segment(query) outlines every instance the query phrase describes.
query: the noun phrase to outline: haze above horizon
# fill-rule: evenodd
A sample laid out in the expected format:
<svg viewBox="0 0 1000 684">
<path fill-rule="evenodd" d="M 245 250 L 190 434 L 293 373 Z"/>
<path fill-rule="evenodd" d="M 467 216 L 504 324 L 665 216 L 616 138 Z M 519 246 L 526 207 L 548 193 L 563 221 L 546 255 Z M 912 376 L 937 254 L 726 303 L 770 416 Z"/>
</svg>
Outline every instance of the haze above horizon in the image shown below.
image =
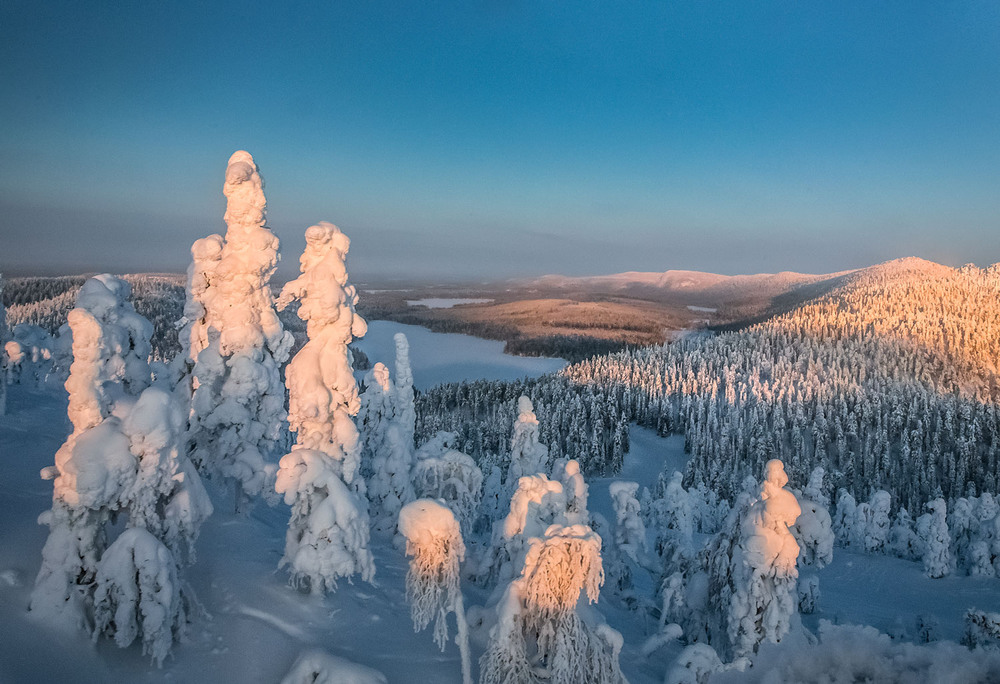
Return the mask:
<svg viewBox="0 0 1000 684">
<path fill-rule="evenodd" d="M 260 8 L 242 3 L 42 3 L 13 0 L 0 8 L 0 270 L 10 273 L 184 270 L 192 240 L 224 229 L 222 185 L 226 161 L 236 148 L 251 151 L 266 181 L 270 225 L 282 241 L 281 277 L 295 272 L 307 225 L 332 220 L 352 238 L 351 275 L 361 278 L 497 278 L 555 273 L 578 275 L 677 269 L 729 274 L 792 271 L 827 274 L 912 254 L 950 265 L 1000 262 L 1000 130 L 1000 4 L 984 2 L 844 2 L 822 6 L 778 1 L 731 6 L 628 0 L 621 2 L 444 2 L 403 8 L 392 2 L 292 4 Z"/>
</svg>

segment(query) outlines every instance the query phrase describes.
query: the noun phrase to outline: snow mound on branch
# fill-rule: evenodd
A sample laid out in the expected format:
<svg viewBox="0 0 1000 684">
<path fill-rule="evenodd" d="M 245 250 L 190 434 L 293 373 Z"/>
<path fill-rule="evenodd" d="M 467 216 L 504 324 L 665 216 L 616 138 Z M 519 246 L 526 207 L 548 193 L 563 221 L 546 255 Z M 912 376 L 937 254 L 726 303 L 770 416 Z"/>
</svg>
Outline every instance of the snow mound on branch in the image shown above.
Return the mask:
<svg viewBox="0 0 1000 684">
<path fill-rule="evenodd" d="M 303 652 L 295 662 L 290 670 L 281 681 L 281 684 L 387 684 L 387 679 L 383 674 L 373 669 L 333 655 L 318 649 Z"/>
</svg>

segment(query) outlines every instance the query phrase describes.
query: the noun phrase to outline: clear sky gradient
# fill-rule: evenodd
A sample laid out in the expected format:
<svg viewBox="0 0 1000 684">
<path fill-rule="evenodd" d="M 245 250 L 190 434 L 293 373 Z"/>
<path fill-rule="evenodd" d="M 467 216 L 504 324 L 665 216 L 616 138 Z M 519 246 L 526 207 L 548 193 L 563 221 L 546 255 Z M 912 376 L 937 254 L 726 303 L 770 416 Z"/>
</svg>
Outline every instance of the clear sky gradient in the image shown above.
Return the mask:
<svg viewBox="0 0 1000 684">
<path fill-rule="evenodd" d="M 324 219 L 339 224 L 353 239 L 350 268 L 358 276 L 500 277 L 548 273 L 587 274 L 679 268 L 735 273 L 787 270 L 830 272 L 912 254 L 954 265 L 1000 261 L 1000 2 L 841 1 L 831 2 L 677 2 L 670 0 L 515 0 L 407 2 L 66 2 L 6 0 L 0 4 L 0 268 L 11 274 L 185 269 L 192 240 L 223 229 L 225 161 L 236 148 L 251 151 L 265 176 L 270 225 L 282 240 L 284 276 L 296 268 L 306 226 Z"/>
</svg>

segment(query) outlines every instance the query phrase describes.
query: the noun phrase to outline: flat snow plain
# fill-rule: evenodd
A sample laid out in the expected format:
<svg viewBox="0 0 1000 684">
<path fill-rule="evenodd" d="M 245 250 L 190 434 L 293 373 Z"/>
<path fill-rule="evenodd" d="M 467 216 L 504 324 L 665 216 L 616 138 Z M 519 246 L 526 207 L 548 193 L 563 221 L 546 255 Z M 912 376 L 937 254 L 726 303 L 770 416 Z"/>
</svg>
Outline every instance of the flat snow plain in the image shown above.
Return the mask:
<svg viewBox="0 0 1000 684">
<path fill-rule="evenodd" d="M 53 463 L 53 455 L 69 431 L 64 391 L 58 387 L 36 390 L 13 385 L 6 416 L 0 418 L 0 457 L 4 462 L 0 494 L 0 683 L 179 682 L 278 682 L 303 650 L 317 648 L 380 670 L 392 683 L 455 684 L 461 681 L 457 648 L 451 642 L 443 654 L 436 649 L 429 631 L 414 634 L 404 594 L 406 558 L 388 539 L 374 539 L 372 544 L 377 568 L 375 585 L 342 582 L 337 592 L 319 600 L 289 588 L 286 573 L 277 569 L 289 515 L 288 507 L 258 504 L 249 517 L 234 516 L 228 493 L 212 491 L 216 512 L 204 526 L 197 546 L 198 560 L 185 574 L 201 607 L 191 618 L 187 639 L 158 670 L 135 645 L 121 650 L 106 638 L 94 643 L 83 630 L 58 631 L 33 619 L 26 609 L 47 531 L 35 521 L 51 504 L 51 483 L 39 480 L 38 470 Z M 1000 611 L 1000 580 L 963 577 L 929 581 L 918 564 L 890 558 L 852 554 L 837 548 L 833 565 L 821 571 L 822 612 L 805 620 L 812 628 L 821 617 L 835 622 L 872 624 L 885 632 L 898 620 L 912 634 L 916 614 L 929 613 L 939 618 L 941 638 L 959 639 L 963 612 L 969 606 Z M 402 328 L 410 338 L 417 387 L 468 377 L 517 377 L 562 367 L 562 362 L 549 359 L 499 358 L 502 344 L 458 335 L 438 335 L 420 328 L 376 321 L 362 347 L 372 360 L 393 365 L 392 333 Z M 612 626 L 623 633 L 622 668 L 632 684 L 659 684 L 681 647 L 675 642 L 646 657 L 639 650 L 657 624 L 602 597 L 598 605 Z M 683 438 L 661 438 L 645 428 L 633 427 L 622 477 L 651 487 L 664 463 L 674 470 L 684 466 Z M 607 489 L 610 478 L 590 480 L 590 509 L 614 520 Z M 465 584 L 466 607 L 484 604 L 487 595 L 481 588 Z M 483 653 L 488 635 L 481 630 L 472 633 L 474 659 Z"/>
</svg>

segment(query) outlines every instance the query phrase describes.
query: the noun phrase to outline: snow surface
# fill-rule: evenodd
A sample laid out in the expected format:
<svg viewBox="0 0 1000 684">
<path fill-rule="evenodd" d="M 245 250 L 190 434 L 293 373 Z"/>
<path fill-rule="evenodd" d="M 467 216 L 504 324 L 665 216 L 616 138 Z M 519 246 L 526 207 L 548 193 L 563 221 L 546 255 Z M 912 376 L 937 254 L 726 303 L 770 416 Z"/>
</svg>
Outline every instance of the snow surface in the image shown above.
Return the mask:
<svg viewBox="0 0 1000 684">
<path fill-rule="evenodd" d="M 354 344 L 372 360 L 386 363 L 395 358 L 394 333 L 403 332 L 409 341 L 415 388 L 424 390 L 439 384 L 470 379 L 512 380 L 524 377 L 534 377 L 559 370 L 567 364 L 563 359 L 512 356 L 503 352 L 504 343 L 451 333 L 435 333 L 423 327 L 384 321 L 370 321 L 366 336 Z"/>
<path fill-rule="evenodd" d="M 417 300 L 407 300 L 407 306 L 423 306 L 430 309 L 441 308 L 453 308 L 454 306 L 468 304 L 483 304 L 493 302 L 493 299 L 485 298 L 425 298 Z"/>
</svg>

